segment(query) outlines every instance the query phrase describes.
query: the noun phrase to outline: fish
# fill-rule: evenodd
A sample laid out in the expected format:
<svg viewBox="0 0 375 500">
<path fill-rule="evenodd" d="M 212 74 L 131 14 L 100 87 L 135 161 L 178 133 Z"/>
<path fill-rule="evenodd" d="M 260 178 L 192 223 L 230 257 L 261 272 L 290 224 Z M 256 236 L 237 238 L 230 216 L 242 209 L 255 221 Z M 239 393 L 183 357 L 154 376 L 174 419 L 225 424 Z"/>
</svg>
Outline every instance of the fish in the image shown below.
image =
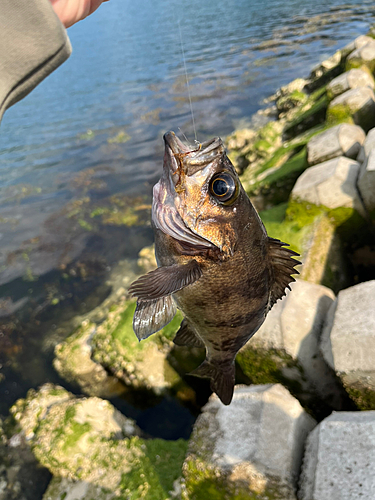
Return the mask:
<svg viewBox="0 0 375 500">
<path fill-rule="evenodd" d="M 185 315 L 174 339 L 174 344 L 206 348 L 206 358 L 200 366 L 192 371 L 191 375 L 210 379 L 211 390 L 216 393 L 224 405 L 229 405 L 232 400 L 235 382 L 235 358 L 237 353 L 259 329 L 275 302 L 283 297 L 298 271 L 294 268 L 301 263 L 295 259 L 299 254 L 288 248 L 288 244 L 268 236 L 265 227 L 241 183 L 238 175 L 227 155 L 222 139 L 216 137 L 193 147 L 184 143 L 171 130 L 164 135 L 165 147 L 162 176 L 153 189 L 152 222 L 155 238 L 155 251 L 158 268 L 136 279 L 129 288 L 129 293 L 138 299 L 133 321 L 133 328 L 138 339 L 143 340 L 161 329 L 173 319 L 178 308 Z"/>
</svg>

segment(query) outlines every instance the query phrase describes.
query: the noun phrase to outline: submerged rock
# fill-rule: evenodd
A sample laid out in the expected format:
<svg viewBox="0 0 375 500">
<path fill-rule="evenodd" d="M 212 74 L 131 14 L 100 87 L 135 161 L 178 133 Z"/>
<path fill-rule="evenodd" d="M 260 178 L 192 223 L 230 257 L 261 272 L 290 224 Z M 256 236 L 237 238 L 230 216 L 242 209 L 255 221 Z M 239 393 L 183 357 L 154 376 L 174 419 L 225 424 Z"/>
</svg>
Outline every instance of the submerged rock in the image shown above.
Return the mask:
<svg viewBox="0 0 375 500">
<path fill-rule="evenodd" d="M 302 457 L 305 438 L 316 424 L 313 418 L 306 414 L 296 399 L 281 385 L 277 384 L 235 388 L 233 400 L 229 407 L 222 405 L 217 397 L 213 395 L 196 422 L 189 445 L 188 454 L 183 466 L 184 481 L 182 498 L 190 500 L 205 500 L 209 498 L 249 498 L 262 500 L 271 499 L 296 500 L 296 486 Z"/>
<path fill-rule="evenodd" d="M 299 500 L 357 500 L 373 498 L 375 489 L 375 412 L 369 411 L 367 412 L 336 412 L 324 420 L 312 431 L 307 440 L 307 444 L 303 462 L 299 495 Z"/>
<path fill-rule="evenodd" d="M 169 491 L 174 489 L 173 483 L 180 477 L 181 467 L 186 450 L 186 442 L 182 440 L 174 441 L 165 441 L 161 439 L 144 440 L 137 436 L 140 432 L 133 421 L 123 416 L 107 401 L 96 398 L 76 398 L 64 391 L 70 398 L 66 400 L 55 400 L 55 404 L 43 405 L 48 402 L 46 395 L 62 389 L 47 385 L 42 387 L 43 397 L 34 391 L 30 391 L 26 399 L 18 401 L 12 412 L 22 431 L 28 431 L 27 423 L 31 412 L 36 423 L 30 442 L 33 452 L 43 466 L 48 468 L 56 478 L 43 498 L 62 499 L 55 495 L 57 491 L 65 498 L 69 491 L 72 495 L 93 494 L 97 499 L 122 498 L 134 499 L 145 497 L 151 489 L 156 498 L 162 500 L 170 497 Z"/>
<path fill-rule="evenodd" d="M 374 306 L 375 286 L 375 281 L 368 281 L 340 291 L 335 301 L 332 305 L 328 313 L 325 327 L 322 335 L 321 348 L 324 358 L 341 379 L 345 388 L 358 407 L 365 410 L 375 409 L 375 369 L 374 365 L 375 353 L 375 310 Z"/>
<path fill-rule="evenodd" d="M 70 383 L 77 384 L 83 393 L 90 396 L 111 397 L 119 395 L 123 393 L 125 389 L 116 377 L 112 377 L 100 364 L 92 361 L 92 348 L 91 341 L 96 329 L 96 325 L 85 320 L 79 329 L 66 340 L 55 347 L 55 358 L 53 362 L 54 367 L 61 377 Z"/>
<path fill-rule="evenodd" d="M 333 127 L 313 137 L 307 144 L 307 160 L 310 166 L 321 163 L 339 156 L 343 156 L 354 159 L 356 158 L 360 150 L 361 146 L 364 142 L 366 137 L 364 131 L 358 126 L 343 123 Z"/>
</svg>

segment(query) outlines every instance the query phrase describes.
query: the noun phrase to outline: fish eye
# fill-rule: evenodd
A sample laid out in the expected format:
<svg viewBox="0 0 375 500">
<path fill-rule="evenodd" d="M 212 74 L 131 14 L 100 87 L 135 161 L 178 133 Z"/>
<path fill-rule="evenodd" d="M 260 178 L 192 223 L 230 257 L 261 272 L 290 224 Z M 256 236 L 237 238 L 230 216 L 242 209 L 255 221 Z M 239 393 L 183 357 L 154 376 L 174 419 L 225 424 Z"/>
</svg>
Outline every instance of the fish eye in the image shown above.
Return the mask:
<svg viewBox="0 0 375 500">
<path fill-rule="evenodd" d="M 233 203 L 237 197 L 238 193 L 238 185 L 236 180 L 233 176 L 226 172 L 220 172 L 212 177 L 210 183 L 209 187 L 211 195 L 215 197 L 220 203 L 228 205 Z"/>
</svg>

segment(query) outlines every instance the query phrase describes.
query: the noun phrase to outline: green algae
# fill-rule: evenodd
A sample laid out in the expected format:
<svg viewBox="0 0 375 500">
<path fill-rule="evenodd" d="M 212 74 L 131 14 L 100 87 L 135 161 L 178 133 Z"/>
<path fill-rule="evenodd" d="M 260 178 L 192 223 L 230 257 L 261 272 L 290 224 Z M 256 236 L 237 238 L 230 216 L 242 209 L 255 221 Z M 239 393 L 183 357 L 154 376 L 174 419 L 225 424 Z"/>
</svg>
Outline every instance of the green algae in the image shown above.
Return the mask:
<svg viewBox="0 0 375 500">
<path fill-rule="evenodd" d="M 345 123 L 354 124 L 352 113 L 349 107 L 345 105 L 341 104 L 334 105 L 330 105 L 327 110 L 327 114 L 326 119 L 327 119 L 327 123 L 331 126 L 337 125 L 341 123 Z"/>
<path fill-rule="evenodd" d="M 129 449 L 135 448 L 140 450 L 141 454 L 139 458 L 132 463 L 132 471 L 122 474 L 120 486 L 121 491 L 127 495 L 125 498 L 132 500 L 136 500 L 140 498 L 144 498 L 148 500 L 162 500 L 170 498 L 170 493 L 174 488 L 174 483 L 181 475 L 182 466 L 187 450 L 187 441 L 180 439 L 176 441 L 166 441 L 162 439 L 157 439 L 145 440 L 137 437 L 133 437 L 128 442 Z"/>
<path fill-rule="evenodd" d="M 318 124 L 324 122 L 329 101 L 326 93 L 323 93 L 315 102 L 316 96 L 312 95 L 306 104 L 304 105 L 297 111 L 292 120 L 289 121 L 284 128 L 284 138 L 290 138 L 317 125 Z"/>
<path fill-rule="evenodd" d="M 375 410 L 375 390 L 374 390 L 359 382 L 355 384 L 346 384 L 344 381 L 344 387 L 349 396 L 356 405 L 360 411 L 366 411 Z"/>
<path fill-rule="evenodd" d="M 294 185 L 297 179 L 308 166 L 306 149 L 305 147 L 289 158 L 282 166 L 271 172 L 264 178 L 255 182 L 255 183 L 248 185 L 245 184 L 246 191 L 250 198 L 253 196 L 261 196 L 263 200 L 269 204 L 276 205 L 287 200 Z"/>
</svg>

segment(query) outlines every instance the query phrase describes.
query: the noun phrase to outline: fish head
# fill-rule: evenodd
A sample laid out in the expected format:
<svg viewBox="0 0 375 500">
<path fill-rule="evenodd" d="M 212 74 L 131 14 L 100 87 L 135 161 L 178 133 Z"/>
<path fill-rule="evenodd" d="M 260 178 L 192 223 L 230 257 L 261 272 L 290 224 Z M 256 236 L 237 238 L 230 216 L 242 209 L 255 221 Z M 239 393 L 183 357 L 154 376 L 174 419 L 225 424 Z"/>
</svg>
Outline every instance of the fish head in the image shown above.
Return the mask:
<svg viewBox="0 0 375 500">
<path fill-rule="evenodd" d="M 224 144 L 220 138 L 214 138 L 196 146 L 187 146 L 172 132 L 167 132 L 164 136 L 165 148 L 163 174 L 158 184 L 154 187 L 153 210 L 152 217 L 154 225 L 165 233 L 186 244 L 201 249 L 214 248 L 219 249 L 223 255 L 233 255 L 240 229 L 246 216 L 247 207 L 251 204 L 230 161 L 226 155 Z"/>
</svg>

